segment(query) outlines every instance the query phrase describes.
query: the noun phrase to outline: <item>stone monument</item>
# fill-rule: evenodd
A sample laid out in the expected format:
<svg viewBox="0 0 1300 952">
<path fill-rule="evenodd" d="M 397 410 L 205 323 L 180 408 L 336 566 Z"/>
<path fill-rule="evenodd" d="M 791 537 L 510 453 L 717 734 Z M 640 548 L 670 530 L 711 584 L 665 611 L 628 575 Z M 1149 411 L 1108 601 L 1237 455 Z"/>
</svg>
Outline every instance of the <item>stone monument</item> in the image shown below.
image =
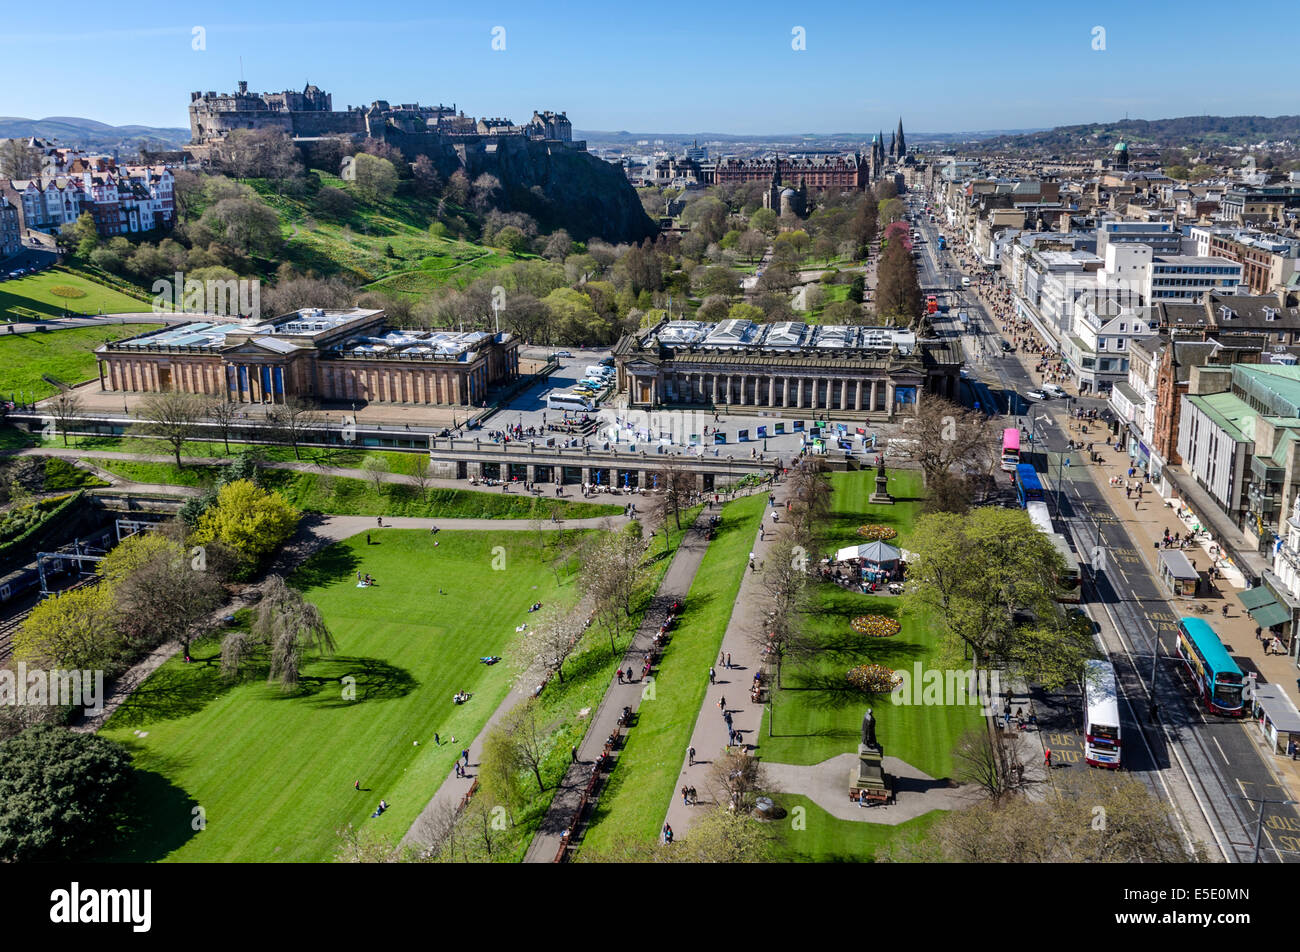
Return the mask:
<svg viewBox="0 0 1300 952">
<path fill-rule="evenodd" d="M 860 741 L 858 749 L 859 764 L 855 770 L 851 772 L 850 790 L 860 791 L 861 795 L 873 798 L 890 796 L 891 786 L 889 779 L 883 772 L 883 748 L 877 741 L 875 731 L 875 723 L 872 711 L 869 707 L 863 716 Z"/>
<path fill-rule="evenodd" d="M 875 491 L 869 496 L 869 503 L 891 505 L 895 502 L 887 490 L 887 478 L 883 450 L 879 455 L 877 473 L 875 478 L 876 486 Z"/>
</svg>

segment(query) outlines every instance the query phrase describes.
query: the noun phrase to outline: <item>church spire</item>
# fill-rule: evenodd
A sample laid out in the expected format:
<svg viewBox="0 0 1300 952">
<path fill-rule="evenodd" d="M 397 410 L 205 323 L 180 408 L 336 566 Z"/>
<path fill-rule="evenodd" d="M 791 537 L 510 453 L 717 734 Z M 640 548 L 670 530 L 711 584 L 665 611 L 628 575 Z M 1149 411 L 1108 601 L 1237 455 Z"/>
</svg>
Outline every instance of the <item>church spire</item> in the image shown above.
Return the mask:
<svg viewBox="0 0 1300 952">
<path fill-rule="evenodd" d="M 897 147 L 898 158 L 902 158 L 906 152 L 904 133 L 902 121 L 900 116 L 896 133 Z"/>
</svg>

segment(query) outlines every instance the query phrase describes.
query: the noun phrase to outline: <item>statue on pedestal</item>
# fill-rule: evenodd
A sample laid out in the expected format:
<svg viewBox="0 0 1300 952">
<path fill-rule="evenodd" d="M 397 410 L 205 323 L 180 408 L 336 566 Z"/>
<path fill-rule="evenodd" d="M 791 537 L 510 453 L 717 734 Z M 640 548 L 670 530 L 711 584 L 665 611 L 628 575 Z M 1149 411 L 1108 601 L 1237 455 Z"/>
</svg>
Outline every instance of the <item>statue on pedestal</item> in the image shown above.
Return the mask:
<svg viewBox="0 0 1300 952">
<path fill-rule="evenodd" d="M 875 733 L 875 723 L 872 709 L 868 708 L 865 713 L 862 721 L 861 736 L 861 742 L 862 746 L 873 749 L 877 748 Z"/>
</svg>

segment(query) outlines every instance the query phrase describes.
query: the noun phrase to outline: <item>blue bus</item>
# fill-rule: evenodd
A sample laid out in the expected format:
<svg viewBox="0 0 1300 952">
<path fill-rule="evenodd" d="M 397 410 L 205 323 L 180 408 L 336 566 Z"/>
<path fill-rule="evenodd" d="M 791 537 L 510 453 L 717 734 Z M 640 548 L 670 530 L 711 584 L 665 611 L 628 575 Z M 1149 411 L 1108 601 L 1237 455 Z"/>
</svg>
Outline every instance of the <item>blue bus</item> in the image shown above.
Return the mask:
<svg viewBox="0 0 1300 952">
<path fill-rule="evenodd" d="M 1226 650 L 1210 625 L 1200 618 L 1183 616 L 1178 623 L 1177 650 L 1186 667 L 1198 694 L 1209 712 L 1231 716 L 1243 716 L 1245 712 L 1243 700 L 1243 674 Z"/>
<path fill-rule="evenodd" d="M 1014 478 L 1018 501 L 1020 508 L 1026 508 L 1030 502 L 1046 502 L 1046 488 L 1043 480 L 1030 463 L 1021 463 L 1016 466 Z"/>
<path fill-rule="evenodd" d="M 941 235 L 938 238 L 938 246 L 939 250 L 946 250 L 946 238 Z"/>
</svg>

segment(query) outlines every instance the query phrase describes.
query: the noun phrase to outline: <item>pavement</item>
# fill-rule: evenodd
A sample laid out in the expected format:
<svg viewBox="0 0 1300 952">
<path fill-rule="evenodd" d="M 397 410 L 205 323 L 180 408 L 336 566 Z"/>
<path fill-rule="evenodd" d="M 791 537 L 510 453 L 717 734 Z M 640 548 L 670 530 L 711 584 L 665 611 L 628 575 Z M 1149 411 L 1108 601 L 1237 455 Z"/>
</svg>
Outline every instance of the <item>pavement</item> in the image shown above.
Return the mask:
<svg viewBox="0 0 1300 952">
<path fill-rule="evenodd" d="M 882 761 L 883 772 L 893 779 L 895 796 L 894 803 L 863 807 L 848 798 L 849 778 L 857 772 L 858 758 L 857 753 L 844 753 L 815 765 L 795 765 L 765 762 L 764 769 L 768 779 L 767 790 L 803 794 L 837 819 L 889 825 L 898 825 L 936 809 L 951 810 L 970 806 L 984 799 L 984 792 L 973 785 L 958 785 L 946 780 L 933 778 L 899 758 L 886 755 Z"/>
<path fill-rule="evenodd" d="M 554 863 L 577 813 L 591 776 L 591 766 L 602 753 L 607 739 L 615 731 L 624 706 L 632 708 L 633 716 L 627 735 L 637 731 L 637 713 L 647 686 L 640 678 L 643 659 L 673 602 L 681 601 L 690 612 L 686 598 L 708 546 L 706 531 L 708 519 L 718 511 L 706 507 L 686 533 L 622 661 L 623 670 L 631 667 L 637 680 L 630 683 L 612 683 L 594 714 L 576 757 L 560 784 L 525 857 L 525 863 Z M 611 773 L 617 772 L 622 749 L 621 744 L 614 752 Z M 666 650 L 671 651 L 673 636 L 671 632 Z M 572 833 L 580 838 L 583 831 L 580 827 Z"/>
</svg>

